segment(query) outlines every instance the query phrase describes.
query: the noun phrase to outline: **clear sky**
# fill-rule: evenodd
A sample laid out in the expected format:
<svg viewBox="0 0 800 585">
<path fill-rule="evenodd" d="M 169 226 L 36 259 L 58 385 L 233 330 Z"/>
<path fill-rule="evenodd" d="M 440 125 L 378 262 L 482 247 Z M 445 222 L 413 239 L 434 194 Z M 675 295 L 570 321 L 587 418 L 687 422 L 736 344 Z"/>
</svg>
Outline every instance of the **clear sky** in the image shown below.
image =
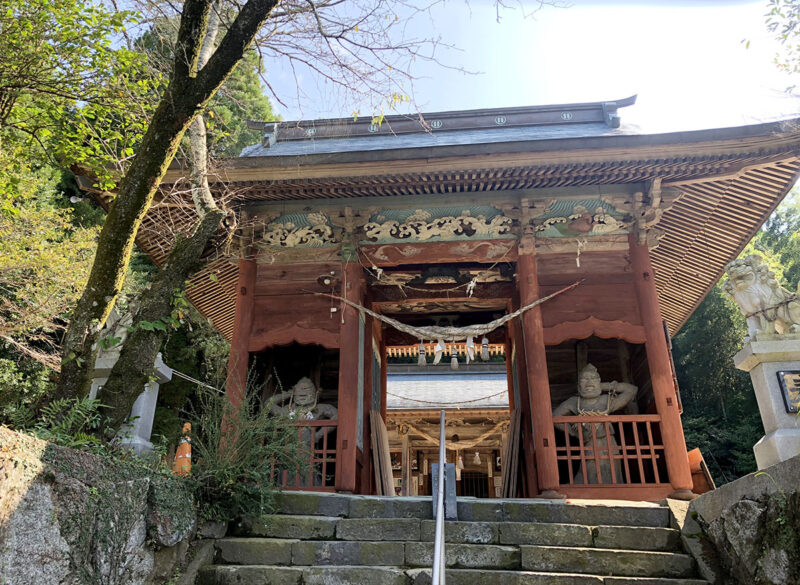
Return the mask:
<svg viewBox="0 0 800 585">
<path fill-rule="evenodd" d="M 429 16 L 415 22 L 417 36 L 437 36 L 460 49 L 441 54 L 442 61 L 477 73 L 467 74 L 430 64 L 418 64 L 413 91 L 416 108 L 424 112 L 450 110 L 612 100 L 638 94 L 637 104 L 621 111 L 623 123 L 639 125 L 643 131 L 651 132 L 738 125 L 800 115 L 800 101 L 784 93 L 796 81 L 776 69 L 774 58 L 780 47 L 765 26 L 766 1 L 647 1 L 573 0 L 568 8 L 545 7 L 524 18 L 521 10 L 502 10 L 498 23 L 494 0 L 448 1 L 438 6 Z M 331 89 L 304 72 L 301 76 L 301 89 L 307 97 L 297 104 L 294 76 L 274 64 L 267 75 L 287 104 L 275 107 L 285 120 L 347 116 L 358 108 L 363 115 L 371 113 L 369 104 L 359 104 L 342 97 L 333 98 Z"/>
</svg>

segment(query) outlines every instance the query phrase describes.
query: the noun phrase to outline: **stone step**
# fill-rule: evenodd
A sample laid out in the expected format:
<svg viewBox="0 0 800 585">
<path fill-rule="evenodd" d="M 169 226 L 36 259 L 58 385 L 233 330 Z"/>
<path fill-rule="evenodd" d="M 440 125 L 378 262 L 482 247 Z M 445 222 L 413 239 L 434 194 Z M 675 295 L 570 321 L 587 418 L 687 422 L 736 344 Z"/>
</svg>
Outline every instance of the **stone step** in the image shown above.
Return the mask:
<svg viewBox="0 0 800 585">
<path fill-rule="evenodd" d="M 668 528 L 617 526 L 591 526 L 572 524 L 525 522 L 476 522 L 457 521 L 445 523 L 446 542 L 462 544 L 543 545 L 662 551 L 680 550 L 680 531 Z M 343 518 L 323 516 L 277 515 L 265 521 L 246 521 L 232 528 L 231 533 L 237 536 L 255 536 L 284 539 L 370 541 L 434 541 L 435 521 L 406 518 Z"/>
<path fill-rule="evenodd" d="M 495 571 L 488 573 L 483 570 L 459 569 L 447 569 L 445 573 L 447 585 L 485 585 L 489 583 L 493 585 L 709 585 L 706 581 L 693 579 L 616 577 L 568 573 L 556 573 L 525 571 Z M 431 569 L 412 569 L 407 571 L 410 585 L 431 585 Z"/>
<path fill-rule="evenodd" d="M 460 521 L 565 523 L 592 526 L 604 525 L 625 526 L 669 527 L 669 512 L 667 507 L 652 505 L 614 504 L 569 503 L 569 501 L 531 500 L 488 500 L 461 498 L 458 502 L 458 515 Z M 276 495 L 276 512 L 285 515 L 319 516 L 357 518 L 404 518 L 426 520 L 432 519 L 432 508 L 431 499 L 427 497 L 396 497 L 356 496 L 340 494 L 309 492 L 282 492 Z"/>
<path fill-rule="evenodd" d="M 221 538 L 216 542 L 218 562 L 222 564 L 249 565 L 286 565 L 305 566 L 326 565 L 401 566 L 405 564 L 405 542 L 321 541 L 248 537 Z"/>
<path fill-rule="evenodd" d="M 231 565 L 213 565 L 202 568 L 196 585 L 239 585 L 250 583 L 265 585 L 431 585 L 431 569 L 405 569 L 397 567 L 331 566 L 307 567 L 295 567 L 260 565 L 243 566 Z M 641 578 L 522 571 L 491 571 L 468 569 L 447 569 L 446 574 L 447 585 L 486 585 L 487 581 L 494 585 L 710 585 L 705 581 L 693 579 Z M 491 580 L 486 579 L 491 574 Z"/>
<path fill-rule="evenodd" d="M 610 575 L 632 577 L 655 577 L 686 578 L 695 576 L 695 563 L 690 555 L 675 553 L 640 551 L 543 546 L 528 546 L 520 545 L 522 568 L 526 570 L 539 571 Z"/>
<path fill-rule="evenodd" d="M 408 585 L 409 579 L 404 569 L 396 567 L 332 566 L 304 567 L 293 567 L 260 565 L 243 566 L 229 565 L 211 565 L 202 569 L 197 581 L 197 585 L 238 585 L 249 584 L 272 585 Z"/>
<path fill-rule="evenodd" d="M 450 544 L 445 547 L 445 567 L 498 570 L 511 569 L 519 569 L 521 565 L 521 555 L 519 547 L 512 546 L 490 545 Z M 405 567 L 432 567 L 434 547 L 432 542 L 406 543 L 406 552 Z"/>
</svg>

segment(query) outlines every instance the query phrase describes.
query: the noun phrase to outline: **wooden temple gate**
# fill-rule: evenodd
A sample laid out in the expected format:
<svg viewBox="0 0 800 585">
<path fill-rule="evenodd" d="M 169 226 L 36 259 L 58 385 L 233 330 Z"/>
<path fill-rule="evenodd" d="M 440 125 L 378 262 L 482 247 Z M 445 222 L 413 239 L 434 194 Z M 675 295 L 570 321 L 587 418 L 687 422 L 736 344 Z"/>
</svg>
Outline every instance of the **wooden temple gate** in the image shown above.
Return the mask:
<svg viewBox="0 0 800 585">
<path fill-rule="evenodd" d="M 385 417 L 386 328 L 376 320 L 333 298 L 322 295 L 282 295 L 282 286 L 296 286 L 290 279 L 309 287 L 313 276 L 329 274 L 339 286 L 332 293 L 379 312 L 386 306 L 462 303 L 514 309 L 578 280 L 582 283 L 575 289 L 529 311 L 498 332 L 491 345 L 507 344 L 508 373 L 518 379 L 509 381 L 509 403 L 522 411 L 522 448 L 526 495 L 657 499 L 681 490 L 690 490 L 692 485 L 681 424 L 678 397 L 647 248 L 630 235 L 626 249 L 583 252 L 578 268 L 574 253 L 538 254 L 533 236 L 514 239 L 470 242 L 471 254 L 458 257 L 458 265 L 496 265 L 496 258 L 485 255 L 486 244 L 502 248 L 504 261 L 515 267 L 513 282 L 477 285 L 472 297 L 436 292 L 447 285 L 420 286 L 404 290 L 402 302 L 393 287 L 368 285 L 364 262 L 389 274 L 401 265 L 391 254 L 401 254 L 401 246 L 361 247 L 362 261 L 280 268 L 281 278 L 273 265 L 259 264 L 257 254 L 240 262 L 236 318 L 230 362 L 229 394 L 234 401 L 243 390 L 252 362 L 249 357 L 270 347 L 293 343 L 318 345 L 339 350 L 337 397 L 338 421 L 300 421 L 300 427 L 325 430 L 323 441 L 315 443 L 311 476 L 303 479 L 287 473 L 282 480 L 290 488 L 370 493 L 372 480 L 368 411 L 377 405 Z M 587 450 L 580 432 L 576 438 L 565 430 L 575 424 L 595 430 L 597 416 L 553 417 L 547 348 L 591 337 L 622 340 L 630 344 L 643 344 L 649 380 L 650 404 L 647 414 L 620 414 L 600 418 L 607 431 L 618 437 L 620 445 Z M 455 257 L 446 250 L 464 244 L 416 243 L 418 265 L 454 264 Z M 573 469 L 601 459 L 611 461 L 611 470 L 623 470 L 608 483 L 598 478 L 586 478 L 587 483 L 575 484 Z M 383 369 L 380 376 L 374 375 L 372 368 Z"/>
<path fill-rule="evenodd" d="M 669 494 L 686 495 L 692 484 L 667 333 L 677 331 L 718 278 L 725 263 L 734 258 L 795 181 L 799 169 L 800 131 L 777 124 L 663 135 L 641 135 L 620 127 L 617 109 L 632 101 L 426 114 L 437 124 L 423 127 L 417 118 L 389 115 L 381 126 L 353 119 L 261 124 L 265 140 L 231 161 L 211 181 L 214 192 L 231 198 L 239 219 L 235 257 L 219 257 L 192 279 L 187 296 L 231 342 L 227 395 L 239 401 L 253 375 L 271 392 L 286 391 L 304 375 L 319 389 L 318 400 L 337 408 L 335 420 L 302 420 L 297 431 L 315 436 L 313 472 L 304 478 L 285 472 L 283 482 L 293 488 L 373 494 L 370 411 L 386 418 L 387 349 L 419 343 L 333 297 L 339 297 L 404 322 L 421 323 L 443 313 L 456 316 L 457 324 L 485 322 L 580 280 L 579 286 L 529 311 L 489 335 L 491 346 L 504 346 L 510 408 L 520 412 L 521 496 L 606 497 L 657 500 Z M 576 392 L 578 364 L 596 361 L 602 378 L 637 384 L 636 408 L 603 416 L 552 416 L 553 408 Z M 183 169 L 173 167 L 166 176 L 161 197 L 145 219 L 139 243 L 157 263 L 164 260 L 176 228 L 194 221 Z M 594 445 L 597 433 L 615 435 L 617 444 Z M 596 472 L 604 462 L 611 470 L 610 480 Z"/>
</svg>

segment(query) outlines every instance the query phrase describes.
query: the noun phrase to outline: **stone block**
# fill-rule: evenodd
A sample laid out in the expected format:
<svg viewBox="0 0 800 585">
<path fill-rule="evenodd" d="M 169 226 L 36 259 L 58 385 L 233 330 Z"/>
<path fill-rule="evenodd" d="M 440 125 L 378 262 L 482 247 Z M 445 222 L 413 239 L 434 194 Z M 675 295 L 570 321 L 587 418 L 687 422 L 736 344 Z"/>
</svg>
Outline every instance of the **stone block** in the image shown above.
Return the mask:
<svg viewBox="0 0 800 585">
<path fill-rule="evenodd" d="M 519 571 L 491 571 L 463 569 L 448 569 L 445 576 L 447 585 L 485 585 L 489 584 L 516 585 L 604 585 L 603 577 L 590 575 L 565 574 Z M 414 569 L 407 571 L 411 585 L 431 585 L 431 569 Z M 684 585 L 673 581 L 669 585 Z"/>
<path fill-rule="evenodd" d="M 445 547 L 445 558 L 447 567 L 460 568 L 479 568 L 500 570 L 505 569 L 516 569 L 520 567 L 520 551 L 516 547 L 492 545 L 450 544 Z M 409 567 L 432 567 L 434 543 L 414 543 L 410 542 L 406 545 L 405 564 Z"/>
<path fill-rule="evenodd" d="M 592 527 L 569 524 L 545 523 L 509 523 L 499 524 L 500 544 L 511 544 L 570 546 L 588 547 L 592 546 Z"/>
<path fill-rule="evenodd" d="M 228 526 L 226 522 L 214 522 L 208 521 L 201 524 L 198 529 L 197 535 L 199 538 L 210 539 L 217 539 L 222 538 L 226 535 Z"/>
<path fill-rule="evenodd" d="M 797 490 L 797 479 L 800 475 L 800 456 L 770 467 L 757 477 L 754 473 L 726 484 L 697 498 L 691 502 L 689 509 L 689 516 L 699 517 L 705 524 L 709 524 L 721 516 L 724 510 L 733 503 L 743 499 L 756 500 L 770 494 L 775 494 L 781 491 L 788 493 Z"/>
<path fill-rule="evenodd" d="M 235 531 L 237 535 L 260 536 L 274 538 L 304 539 L 311 540 L 329 540 L 335 538 L 336 528 L 340 518 L 325 516 L 283 515 L 275 515 L 262 520 L 258 519 L 247 519 Z"/>
<path fill-rule="evenodd" d="M 245 565 L 292 565 L 292 545 L 298 541 L 286 539 L 250 538 L 224 538 L 216 541 L 218 561 L 226 564 Z"/>
<path fill-rule="evenodd" d="M 211 565 L 213 562 L 215 551 L 215 545 L 213 541 L 209 540 L 196 541 L 191 544 L 189 558 L 191 559 L 185 569 L 181 574 L 177 581 L 176 585 L 203 585 L 200 576 L 205 567 Z"/>
<path fill-rule="evenodd" d="M 675 552 L 681 549 L 680 531 L 670 528 L 635 527 L 615 526 L 599 526 L 594 529 L 594 546 L 598 548 Z"/>
<path fill-rule="evenodd" d="M 504 521 L 502 502 L 494 502 L 490 500 L 464 499 L 458 501 L 457 510 L 458 508 L 458 519 L 462 521 L 497 522 Z"/>
<path fill-rule="evenodd" d="M 762 437 L 753 447 L 758 469 L 763 470 L 779 463 L 790 459 L 800 454 L 800 428 L 780 428 Z"/>
<path fill-rule="evenodd" d="M 292 547 L 292 564 L 305 566 L 330 565 L 402 566 L 405 559 L 405 553 L 404 544 L 400 542 L 371 542 L 349 541 L 303 541 L 295 543 Z"/>
<path fill-rule="evenodd" d="M 669 509 L 661 506 L 635 506 L 617 505 L 611 506 L 596 504 L 573 504 L 565 502 L 520 501 L 508 501 L 503 504 L 504 512 L 504 520 L 508 522 L 549 522 L 575 524 L 592 526 L 605 525 L 665 527 L 669 526 Z"/>
<path fill-rule="evenodd" d="M 312 492 L 284 491 L 275 495 L 275 512 L 281 514 L 304 515 L 314 515 L 338 517 L 344 517 L 348 515 L 351 497 L 330 493 Z"/>
<path fill-rule="evenodd" d="M 245 583 L 257 583 L 261 585 L 302 585 L 304 581 L 303 568 L 297 567 L 271 566 L 213 566 L 203 569 L 197 585 L 241 585 Z"/>
<path fill-rule="evenodd" d="M 303 585 L 407 585 L 407 577 L 403 569 L 378 567 L 313 567 L 303 569 Z"/>
<path fill-rule="evenodd" d="M 694 560 L 688 555 L 672 553 L 578 548 L 543 546 L 520 546 L 523 569 L 537 571 L 574 572 L 586 574 L 611 575 L 631 577 L 666 577 L 681 578 L 694 576 Z"/>
<path fill-rule="evenodd" d="M 354 541 L 415 541 L 420 540 L 420 520 L 408 518 L 352 518 L 350 519 L 341 519 L 338 523 L 336 531 L 336 538 L 341 540 Z"/>
<path fill-rule="evenodd" d="M 701 579 L 659 579 L 658 577 L 648 578 L 638 577 L 634 578 L 628 577 L 606 577 L 603 581 L 603 585 L 708 585 L 708 581 L 704 581 Z"/>
<path fill-rule="evenodd" d="M 474 544 L 494 544 L 498 543 L 498 526 L 496 523 L 484 522 L 467 522 L 457 521 L 455 522 L 445 522 L 444 528 L 445 532 L 445 541 L 449 543 Z M 435 521 L 431 520 L 423 520 L 421 528 L 421 536 L 419 540 L 426 542 L 433 542 L 435 535 Z"/>
<path fill-rule="evenodd" d="M 379 497 L 362 496 L 352 498 L 350 502 L 349 518 L 404 518 L 429 519 L 433 517 L 430 498 L 404 497 L 383 498 Z"/>
</svg>

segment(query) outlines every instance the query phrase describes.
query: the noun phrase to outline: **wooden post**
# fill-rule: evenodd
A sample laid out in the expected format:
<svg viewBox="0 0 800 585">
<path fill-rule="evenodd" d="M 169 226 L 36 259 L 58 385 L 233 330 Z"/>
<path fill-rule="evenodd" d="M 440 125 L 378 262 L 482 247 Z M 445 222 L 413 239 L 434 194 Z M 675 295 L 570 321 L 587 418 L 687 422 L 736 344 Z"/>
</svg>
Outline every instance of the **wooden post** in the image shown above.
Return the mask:
<svg viewBox="0 0 800 585">
<path fill-rule="evenodd" d="M 522 436 L 521 446 L 524 458 L 526 495 L 532 497 L 539 493 L 536 466 L 536 456 L 534 447 L 535 443 L 532 425 L 532 409 L 527 380 L 527 369 L 524 351 L 524 344 L 521 323 L 517 320 L 508 323 L 509 337 L 513 340 L 510 347 L 517 348 L 513 351 L 516 361 L 517 379 L 513 380 L 513 364 L 510 364 L 512 386 L 509 393 L 515 398 L 511 402 L 515 405 L 509 412 L 519 409 L 521 413 L 520 423 Z M 518 387 L 519 404 L 516 403 L 516 397 L 513 385 L 515 381 Z M 512 306 L 515 310 L 520 307 L 516 301 Z M 510 362 L 512 353 L 510 350 L 506 359 Z"/>
<path fill-rule="evenodd" d="M 226 385 L 226 396 L 233 405 L 237 406 L 241 403 L 246 391 L 249 361 L 249 344 L 254 312 L 254 299 L 257 265 L 255 259 L 241 259 L 239 263 L 239 272 L 236 292 L 234 326 L 229 357 Z"/>
<path fill-rule="evenodd" d="M 513 412 L 517 406 L 515 403 L 514 386 L 515 383 L 513 370 L 512 357 L 513 346 L 512 337 L 513 326 L 510 322 L 506 329 L 508 333 L 505 343 L 505 360 L 508 388 L 509 412 Z"/>
<path fill-rule="evenodd" d="M 380 390 L 381 394 L 380 409 L 380 414 L 384 421 L 386 421 L 387 411 L 387 396 L 388 374 L 388 360 L 385 340 L 382 338 L 380 343 L 381 361 L 381 371 Z"/>
<path fill-rule="evenodd" d="M 409 438 L 409 428 L 405 425 L 401 425 L 398 430 L 401 437 L 402 452 L 401 453 L 401 496 L 413 496 L 411 488 L 411 464 Z"/>
<path fill-rule="evenodd" d="M 678 402 L 673 382 L 669 351 L 663 327 L 653 270 L 647 246 L 638 243 L 635 234 L 630 234 L 629 239 L 631 262 L 635 280 L 637 298 L 643 324 L 645 329 L 646 351 L 657 414 L 661 416 L 661 427 L 667 468 L 671 484 L 675 492 L 670 497 L 682 499 L 692 498 L 692 481 L 684 435 L 681 422 Z"/>
<path fill-rule="evenodd" d="M 344 303 L 340 304 L 340 342 L 337 443 L 335 487 L 337 491 L 353 493 L 356 488 L 357 458 L 357 421 L 358 403 L 359 311 Z M 347 261 L 342 266 L 342 297 L 359 304 L 362 302 L 363 282 L 363 272 L 359 262 Z M 343 258 L 350 259 L 343 248 Z"/>
<path fill-rule="evenodd" d="M 537 306 L 525 312 L 522 317 L 524 345 L 529 397 L 534 438 L 534 445 L 540 497 L 551 498 L 564 498 L 558 493 L 559 481 L 550 391 L 545 349 L 541 307 Z M 517 267 L 517 279 L 520 296 L 520 303 L 523 307 L 540 297 L 534 239 L 531 234 L 521 237 Z"/>
</svg>

